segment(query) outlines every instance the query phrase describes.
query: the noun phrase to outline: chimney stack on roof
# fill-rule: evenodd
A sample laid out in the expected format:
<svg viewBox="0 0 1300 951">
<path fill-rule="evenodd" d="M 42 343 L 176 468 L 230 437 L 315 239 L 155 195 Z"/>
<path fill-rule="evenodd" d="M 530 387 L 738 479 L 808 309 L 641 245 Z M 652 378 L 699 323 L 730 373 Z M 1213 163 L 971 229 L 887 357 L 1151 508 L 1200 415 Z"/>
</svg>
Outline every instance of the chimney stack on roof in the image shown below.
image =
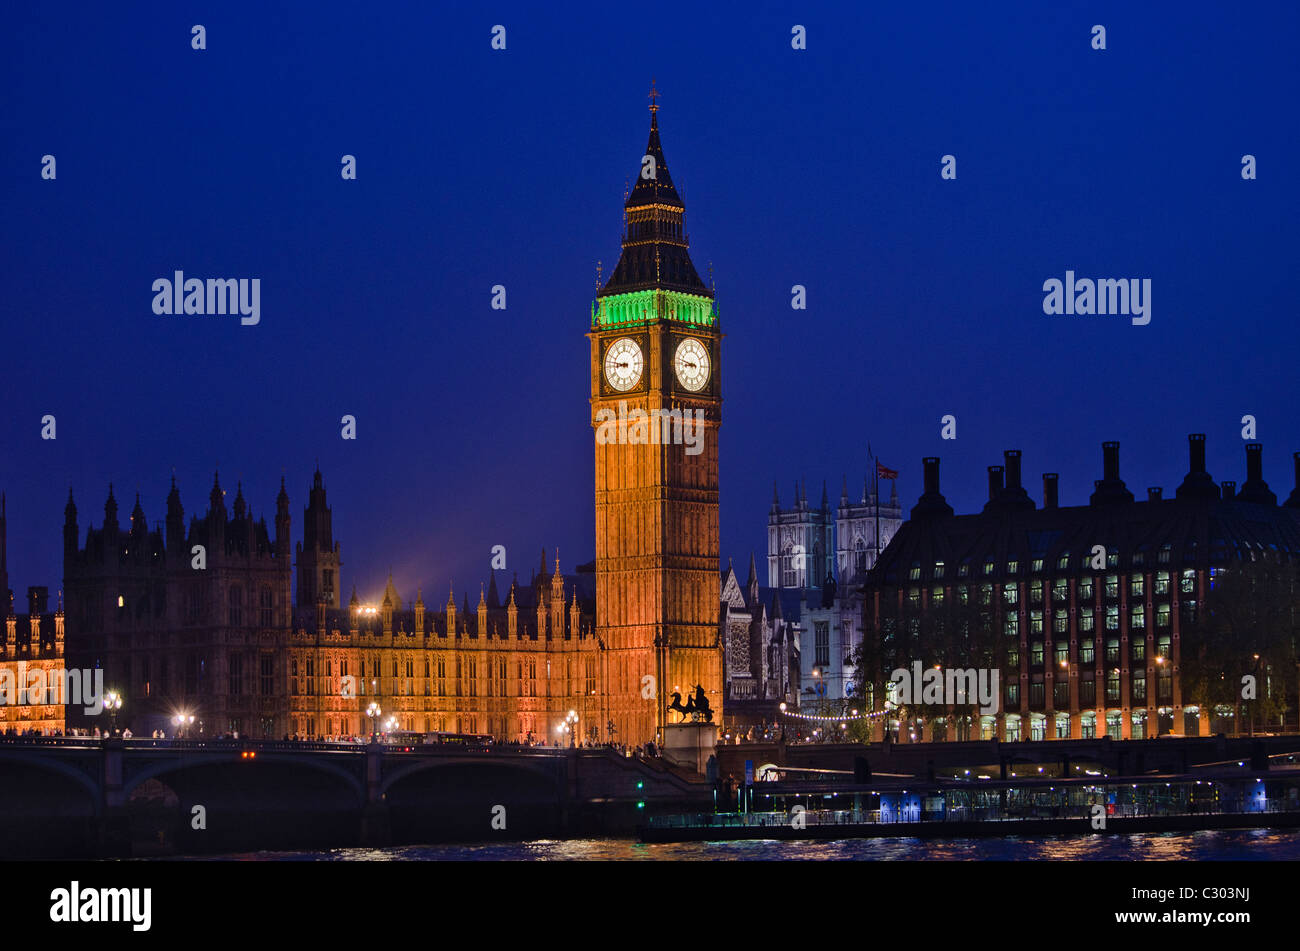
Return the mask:
<svg viewBox="0 0 1300 951">
<path fill-rule="evenodd" d="M 1247 479 L 1242 485 L 1238 498 L 1244 501 L 1266 505 L 1276 505 L 1276 494 L 1270 490 L 1262 475 L 1262 444 L 1255 442 L 1245 444 L 1247 463 Z"/>
<path fill-rule="evenodd" d="M 1043 495 L 1044 501 L 1043 505 L 1044 509 L 1056 509 L 1059 505 L 1059 498 L 1058 489 L 1059 477 L 1058 473 L 1043 473 Z"/>
<path fill-rule="evenodd" d="M 988 466 L 989 504 L 996 503 L 1004 487 L 1003 474 L 1003 466 Z"/>
<path fill-rule="evenodd" d="M 941 460 L 937 457 L 924 457 L 923 461 L 923 480 L 924 492 L 910 513 L 912 518 L 930 515 L 953 515 L 953 510 L 940 491 L 939 464 Z"/>
<path fill-rule="evenodd" d="M 1092 504 L 1119 502 L 1131 502 L 1135 499 L 1119 476 L 1119 441 L 1107 441 L 1102 444 L 1103 450 L 1103 479 L 1095 481 L 1095 490 L 1090 500 Z"/>
<path fill-rule="evenodd" d="M 1113 482 L 1119 480 L 1119 443 L 1115 441 L 1108 441 L 1103 443 L 1103 455 L 1104 459 L 1103 476 L 1104 481 Z"/>
<path fill-rule="evenodd" d="M 1004 450 L 1005 485 L 1008 490 L 1017 490 L 1021 488 L 1021 450 Z"/>
<path fill-rule="evenodd" d="M 1220 497 L 1220 490 L 1206 470 L 1205 441 L 1205 434 L 1196 433 L 1188 435 L 1189 447 L 1189 471 L 1176 492 L 1177 499 L 1198 498 L 1208 500 Z"/>
</svg>

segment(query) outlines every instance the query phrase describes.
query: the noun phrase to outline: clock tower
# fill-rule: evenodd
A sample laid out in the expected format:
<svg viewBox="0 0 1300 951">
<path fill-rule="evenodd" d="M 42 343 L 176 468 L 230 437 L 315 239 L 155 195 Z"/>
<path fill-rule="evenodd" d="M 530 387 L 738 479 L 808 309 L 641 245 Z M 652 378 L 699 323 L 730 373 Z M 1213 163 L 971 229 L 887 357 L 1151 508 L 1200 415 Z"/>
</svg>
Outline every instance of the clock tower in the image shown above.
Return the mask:
<svg viewBox="0 0 1300 951">
<path fill-rule="evenodd" d="M 590 337 L 591 422 L 595 431 L 596 625 L 609 718 L 617 730 L 614 741 L 637 745 L 661 738 L 673 692 L 680 693 L 683 707 L 701 685 L 718 724 L 722 716 L 722 646 L 719 634 L 720 607 L 718 437 L 721 416 L 720 331 L 713 291 L 702 282 L 689 256 L 683 204 L 668 172 L 657 123 L 657 94 L 652 91 L 650 135 L 636 183 L 626 199 L 621 257 L 593 304 Z"/>
</svg>

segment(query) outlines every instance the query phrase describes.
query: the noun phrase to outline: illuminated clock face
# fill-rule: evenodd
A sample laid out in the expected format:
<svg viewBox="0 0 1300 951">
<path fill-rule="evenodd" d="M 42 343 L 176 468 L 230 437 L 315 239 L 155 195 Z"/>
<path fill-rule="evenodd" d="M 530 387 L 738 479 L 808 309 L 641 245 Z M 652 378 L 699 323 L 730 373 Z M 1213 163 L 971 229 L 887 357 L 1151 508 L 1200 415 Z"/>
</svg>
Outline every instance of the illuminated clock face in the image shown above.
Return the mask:
<svg viewBox="0 0 1300 951">
<path fill-rule="evenodd" d="M 642 375 L 644 364 L 643 354 L 637 343 L 629 338 L 620 338 L 609 347 L 606 352 L 604 367 L 607 380 L 614 389 L 621 391 L 629 390 L 638 383 Z"/>
<path fill-rule="evenodd" d="M 678 380 L 688 390 L 696 392 L 704 388 L 709 379 L 710 367 L 708 352 L 700 342 L 692 338 L 686 338 L 678 345 L 674 359 L 674 367 Z"/>
</svg>

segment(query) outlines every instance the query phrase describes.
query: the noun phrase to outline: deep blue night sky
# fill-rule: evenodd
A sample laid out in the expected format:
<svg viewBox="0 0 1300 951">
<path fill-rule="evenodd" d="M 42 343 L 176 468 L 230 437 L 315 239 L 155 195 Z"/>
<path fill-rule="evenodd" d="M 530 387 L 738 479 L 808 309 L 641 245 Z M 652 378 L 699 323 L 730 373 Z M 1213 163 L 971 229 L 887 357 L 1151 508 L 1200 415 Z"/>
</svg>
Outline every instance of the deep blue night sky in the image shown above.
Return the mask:
<svg viewBox="0 0 1300 951">
<path fill-rule="evenodd" d="M 1207 432 L 1209 469 L 1217 479 L 1244 479 L 1240 417 L 1257 415 L 1267 480 L 1285 497 L 1300 436 L 1296 416 L 1297 97 L 1300 14 L 1294 4 L 1088 4 L 948 5 L 784 4 L 762 10 L 664 3 L 595 5 L 305 4 L 26 4 L 6 9 L 0 29 L 0 309 L 3 325 L 0 485 L 8 496 L 10 586 L 60 585 L 62 507 L 72 486 L 84 535 L 114 481 L 124 523 L 139 489 L 151 523 L 161 521 L 173 466 L 188 516 L 205 510 L 214 468 L 270 521 L 282 472 L 291 494 L 296 542 L 314 462 L 319 457 L 344 554 L 344 590 L 375 598 L 390 566 L 404 598 L 477 588 L 497 543 L 526 581 L 542 546 L 559 546 L 565 571 L 594 555 L 587 332 L 598 258 L 608 274 L 618 256 L 624 180 L 637 173 L 648 126 L 647 87 L 658 78 L 664 151 L 686 203 L 693 258 L 702 276 L 713 261 L 723 332 L 722 549 L 742 570 L 752 549 L 762 557 L 773 477 L 789 502 L 795 478 L 861 488 L 868 441 L 899 478 L 906 507 L 920 494 L 920 457 L 941 455 L 944 493 L 960 512 L 983 504 L 986 466 L 1020 447 L 1030 494 L 1041 497 L 1040 472 L 1060 471 L 1062 504 L 1084 502 L 1101 469 L 1101 441 L 1121 440 L 1121 474 L 1136 493 L 1182 480 L 1188 432 Z M 153 315 L 151 283 L 179 269 L 194 277 L 260 277 L 262 321 Z M 1081 276 L 1152 279 L 1152 320 L 1044 316 L 1042 282 L 1070 268 Z M 940 441 L 940 416 L 958 417 L 958 440 Z M 358 417 L 358 441 L 340 439 L 341 415 Z M 507 286 L 508 310 L 489 309 L 491 285 Z M 1241 180 L 1242 154 L 1258 157 L 1259 180 Z M 939 179 L 942 154 L 957 156 L 957 181 Z M 340 179 L 342 154 L 357 156 L 358 181 Z M 193 23 L 207 26 L 208 50 L 190 50 Z M 808 50 L 790 49 L 793 23 L 808 27 Z M 57 416 L 57 441 L 40 440 L 42 415 Z M 808 310 L 790 309 L 794 283 L 808 287 Z M 1106 51 L 1089 48 L 1094 23 L 1108 28 Z M 495 23 L 508 28 L 505 52 L 489 49 Z M 39 177 L 45 153 L 57 156 L 57 181 Z"/>
</svg>

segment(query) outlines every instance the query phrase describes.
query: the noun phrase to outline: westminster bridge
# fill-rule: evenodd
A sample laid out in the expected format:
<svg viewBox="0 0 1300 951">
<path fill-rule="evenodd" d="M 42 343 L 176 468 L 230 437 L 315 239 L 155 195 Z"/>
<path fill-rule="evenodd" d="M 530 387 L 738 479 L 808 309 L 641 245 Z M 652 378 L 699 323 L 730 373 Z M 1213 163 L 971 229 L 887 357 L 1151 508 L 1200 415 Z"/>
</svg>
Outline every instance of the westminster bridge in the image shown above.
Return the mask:
<svg viewBox="0 0 1300 951">
<path fill-rule="evenodd" d="M 0 855 L 6 858 L 190 854 L 436 842 L 629 834 L 650 814 L 713 807 L 713 786 L 650 757 L 630 757 L 610 748 L 363 744 L 232 740 L 100 739 L 0 736 Z"/>
</svg>

